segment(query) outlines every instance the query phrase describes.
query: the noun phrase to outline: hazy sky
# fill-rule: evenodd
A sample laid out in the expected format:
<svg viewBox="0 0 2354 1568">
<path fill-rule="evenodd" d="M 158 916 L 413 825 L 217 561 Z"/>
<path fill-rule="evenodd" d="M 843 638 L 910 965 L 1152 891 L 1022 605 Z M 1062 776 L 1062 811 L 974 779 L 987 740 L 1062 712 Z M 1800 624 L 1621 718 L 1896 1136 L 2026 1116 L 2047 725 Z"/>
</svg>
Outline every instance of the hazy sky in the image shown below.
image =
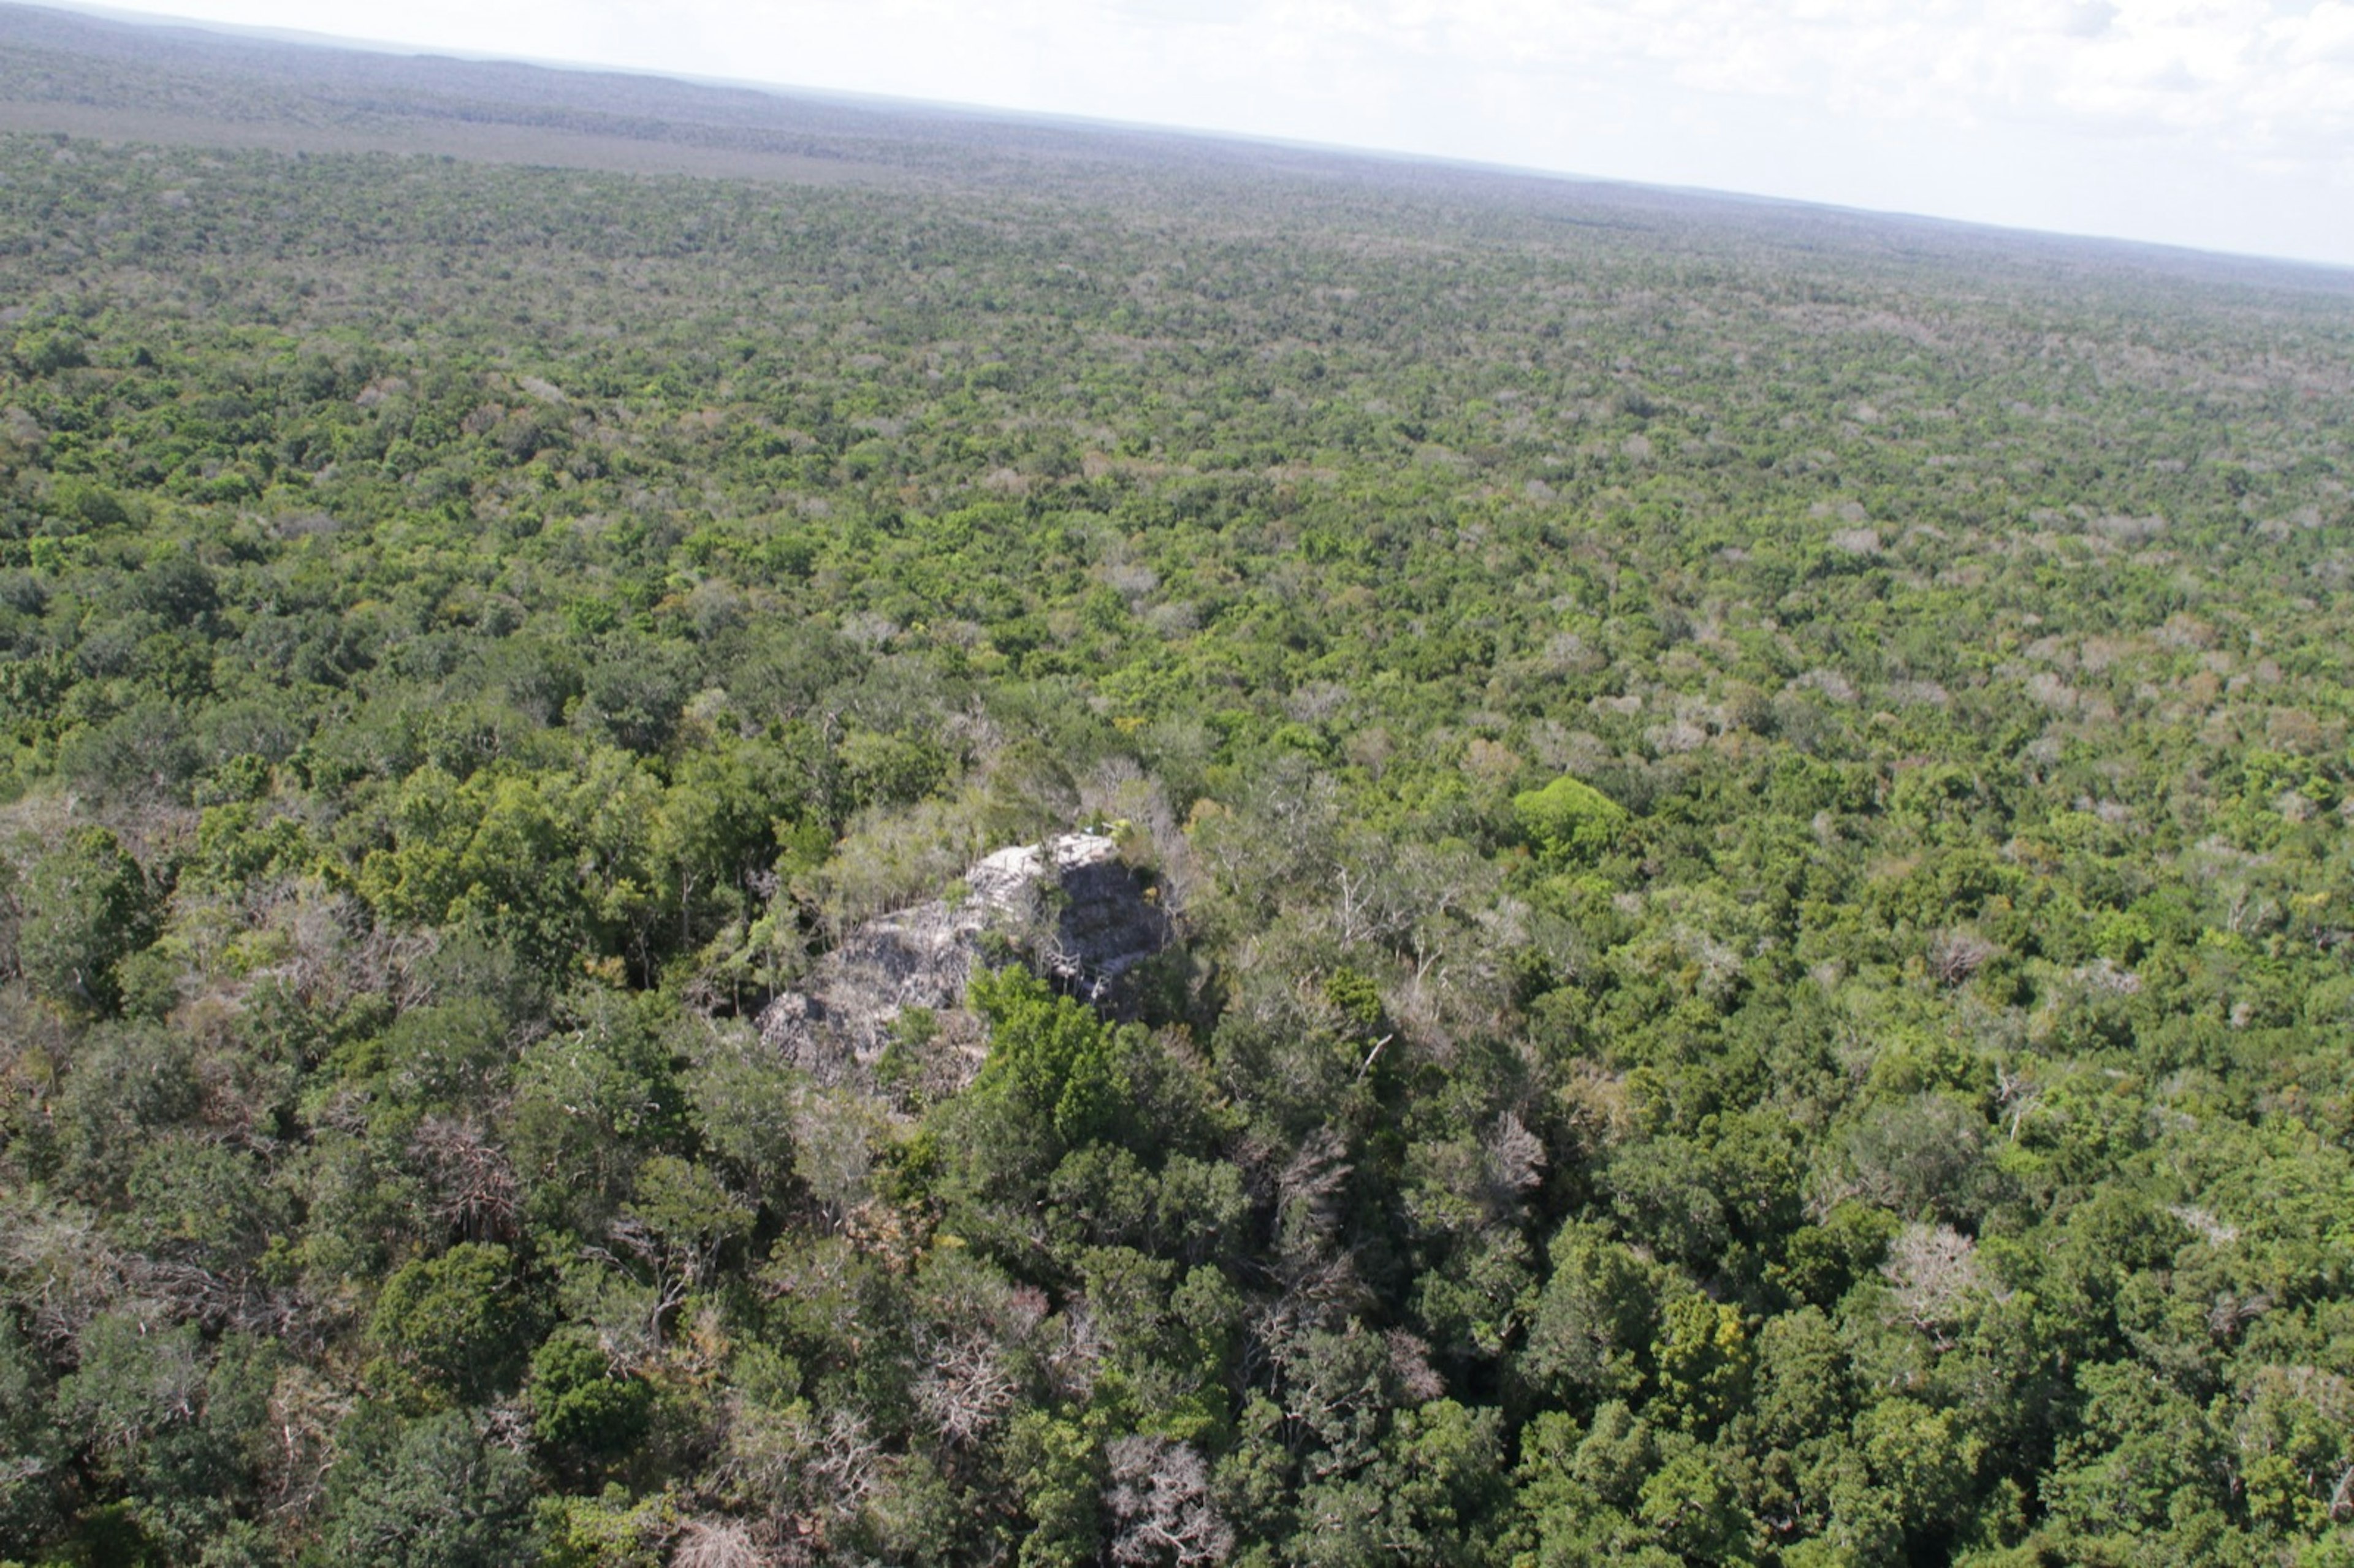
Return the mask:
<svg viewBox="0 0 2354 1568">
<path fill-rule="evenodd" d="M 466 50 L 1212 129 L 2354 264 L 2354 0 L 167 0 L 156 7 L 192 16 Z"/>
</svg>

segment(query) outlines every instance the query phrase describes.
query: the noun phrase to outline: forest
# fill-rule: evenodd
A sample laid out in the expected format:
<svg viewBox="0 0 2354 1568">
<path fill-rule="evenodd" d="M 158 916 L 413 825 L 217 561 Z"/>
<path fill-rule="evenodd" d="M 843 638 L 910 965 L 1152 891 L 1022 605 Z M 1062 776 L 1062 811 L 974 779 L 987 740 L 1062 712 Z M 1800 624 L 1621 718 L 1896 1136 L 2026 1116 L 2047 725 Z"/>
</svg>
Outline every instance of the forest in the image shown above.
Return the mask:
<svg viewBox="0 0 2354 1568">
<path fill-rule="evenodd" d="M 0 1561 L 22 1566 L 1465 1565 L 2354 1565 L 2354 283 L 2341 274 L 1434 168 L 940 150 L 921 178 L 817 183 L 0 134 Z M 1117 1009 L 1097 1011 L 1005 945 L 951 1011 L 907 1010 L 875 1071 L 811 1072 L 765 1044 L 760 1012 L 875 916 L 948 897 L 981 855 L 1086 826 L 1111 835 L 1176 932 Z"/>
</svg>

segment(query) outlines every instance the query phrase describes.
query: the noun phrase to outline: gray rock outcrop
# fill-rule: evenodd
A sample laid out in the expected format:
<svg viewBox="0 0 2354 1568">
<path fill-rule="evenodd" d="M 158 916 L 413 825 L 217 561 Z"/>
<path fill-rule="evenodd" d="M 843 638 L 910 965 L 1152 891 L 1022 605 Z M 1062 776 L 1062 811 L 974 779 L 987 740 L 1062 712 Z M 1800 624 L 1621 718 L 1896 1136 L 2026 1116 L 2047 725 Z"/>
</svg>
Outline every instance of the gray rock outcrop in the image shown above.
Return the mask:
<svg viewBox="0 0 2354 1568">
<path fill-rule="evenodd" d="M 892 1040 L 894 1026 L 909 1008 L 949 1014 L 960 1007 L 975 961 L 994 938 L 1062 988 L 1108 1012 L 1118 1011 L 1122 978 L 1168 946 L 1172 932 L 1166 911 L 1107 835 L 1081 832 L 995 852 L 970 868 L 960 896 L 932 900 L 864 923 L 813 965 L 801 988 L 779 996 L 759 1016 L 760 1036 L 790 1063 L 829 1083 L 865 1079 Z M 950 1027 L 945 1045 L 977 1061 L 978 1031 Z"/>
</svg>

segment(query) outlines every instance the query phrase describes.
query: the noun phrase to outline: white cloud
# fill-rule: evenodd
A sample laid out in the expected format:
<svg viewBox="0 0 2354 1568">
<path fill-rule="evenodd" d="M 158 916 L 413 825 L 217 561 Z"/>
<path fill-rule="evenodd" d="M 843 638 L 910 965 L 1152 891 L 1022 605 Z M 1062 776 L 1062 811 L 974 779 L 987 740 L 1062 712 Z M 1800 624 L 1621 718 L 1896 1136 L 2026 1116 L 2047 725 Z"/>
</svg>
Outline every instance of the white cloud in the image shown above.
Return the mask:
<svg viewBox="0 0 2354 1568">
<path fill-rule="evenodd" d="M 1804 101 L 1874 117 L 1972 123 L 2000 118 L 2073 122 L 2086 131 L 2194 130 L 2281 155 L 2336 161 L 2349 156 L 2349 109 L 2354 109 L 2354 5 L 2334 0 L 2302 9 L 2253 0 L 1481 0 L 1450 8 L 1449 37 L 1459 57 L 1545 67 L 1575 77 L 1648 69 L 1685 89 Z M 1391 14 L 1394 46 L 1410 50 L 1422 5 L 1363 5 L 1361 15 Z"/>
</svg>

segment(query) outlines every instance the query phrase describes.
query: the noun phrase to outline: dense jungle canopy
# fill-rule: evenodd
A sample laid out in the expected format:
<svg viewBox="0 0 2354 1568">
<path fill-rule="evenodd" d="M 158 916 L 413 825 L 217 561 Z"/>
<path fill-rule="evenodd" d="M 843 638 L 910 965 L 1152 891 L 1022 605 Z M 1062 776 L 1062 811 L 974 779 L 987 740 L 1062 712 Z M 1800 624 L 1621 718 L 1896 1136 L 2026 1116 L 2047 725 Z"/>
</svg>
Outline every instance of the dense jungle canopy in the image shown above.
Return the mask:
<svg viewBox="0 0 2354 1568">
<path fill-rule="evenodd" d="M 931 127 L 883 178 L 720 178 L 346 152 L 0 135 L 0 1560 L 70 1564 L 2354 1564 L 2353 641 L 2354 284 L 2324 273 L 1490 174 L 1072 135 L 1058 154 Z M 980 854 L 1087 822 L 1110 828 L 1179 928 L 1117 1018 L 1055 993 L 1007 951 L 955 1021 L 911 1012 L 886 1067 L 981 1031 L 979 1071 L 808 1075 L 762 1046 L 758 1012 L 864 919 L 947 891 Z"/>
</svg>

